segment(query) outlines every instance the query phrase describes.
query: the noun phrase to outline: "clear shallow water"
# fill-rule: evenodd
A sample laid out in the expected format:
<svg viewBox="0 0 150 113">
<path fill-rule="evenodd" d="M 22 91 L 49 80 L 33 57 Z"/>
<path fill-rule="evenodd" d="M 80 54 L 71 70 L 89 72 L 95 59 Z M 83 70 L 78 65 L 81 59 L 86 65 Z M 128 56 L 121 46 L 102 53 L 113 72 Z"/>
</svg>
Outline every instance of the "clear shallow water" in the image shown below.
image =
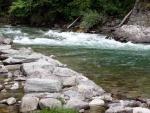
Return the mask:
<svg viewBox="0 0 150 113">
<path fill-rule="evenodd" d="M 150 45 L 138 44 L 126 43 L 122 43 L 111 40 L 105 39 L 105 36 L 97 34 L 74 33 L 72 32 L 61 32 L 58 30 L 50 30 L 47 28 L 33 28 L 18 26 L 20 27 L 2 26 L 0 30 L 6 37 L 14 39 L 15 47 L 20 46 L 28 46 L 33 47 L 35 51 L 45 53 L 43 54 L 50 55 L 52 54 L 58 57 L 55 58 L 62 62 L 67 64 L 69 68 L 71 68 L 76 71 L 84 74 L 101 86 L 108 92 L 116 92 L 121 94 L 129 98 L 138 98 L 136 97 L 150 98 Z"/>
</svg>

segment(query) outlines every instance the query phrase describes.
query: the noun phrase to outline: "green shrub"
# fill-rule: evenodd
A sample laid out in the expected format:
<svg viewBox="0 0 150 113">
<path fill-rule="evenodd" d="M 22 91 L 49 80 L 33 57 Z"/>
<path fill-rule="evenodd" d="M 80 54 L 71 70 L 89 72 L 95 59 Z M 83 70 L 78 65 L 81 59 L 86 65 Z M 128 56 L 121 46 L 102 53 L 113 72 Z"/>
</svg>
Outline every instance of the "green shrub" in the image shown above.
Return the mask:
<svg viewBox="0 0 150 113">
<path fill-rule="evenodd" d="M 102 15 L 101 15 L 97 12 L 94 10 L 95 11 L 90 10 L 88 11 L 83 13 L 83 16 L 82 21 L 80 25 L 82 27 L 86 29 L 88 29 L 92 27 L 99 22 L 99 21 L 102 17 Z"/>
<path fill-rule="evenodd" d="M 44 109 L 38 113 L 79 113 L 77 110 L 70 108 L 67 109 L 63 108 L 53 108 L 49 109 Z"/>
</svg>

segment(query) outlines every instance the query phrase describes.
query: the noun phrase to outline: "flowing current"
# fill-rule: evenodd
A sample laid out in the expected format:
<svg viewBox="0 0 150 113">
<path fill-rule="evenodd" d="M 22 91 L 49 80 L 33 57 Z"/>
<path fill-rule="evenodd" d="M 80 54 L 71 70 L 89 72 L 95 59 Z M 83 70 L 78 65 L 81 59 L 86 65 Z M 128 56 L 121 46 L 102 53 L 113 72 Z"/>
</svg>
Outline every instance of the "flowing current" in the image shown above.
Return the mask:
<svg viewBox="0 0 150 113">
<path fill-rule="evenodd" d="M 50 30 L 47 28 L 36 28 L 19 26 L 15 27 L 9 26 L 0 26 L 0 30 L 6 38 L 13 38 L 15 46 L 28 46 L 32 47 L 35 51 L 43 53 L 47 55 L 52 55 L 58 56 L 55 58 L 59 60 L 63 63 L 67 63 L 68 67 L 87 76 L 98 84 L 103 87 L 103 89 L 109 92 L 117 93 L 127 97 L 128 98 L 138 98 L 136 97 L 150 98 L 150 44 L 133 44 L 129 42 L 127 43 L 121 43 L 113 40 L 107 39 L 105 35 L 95 34 L 82 33 L 68 32 L 62 32 L 59 30 Z"/>
</svg>

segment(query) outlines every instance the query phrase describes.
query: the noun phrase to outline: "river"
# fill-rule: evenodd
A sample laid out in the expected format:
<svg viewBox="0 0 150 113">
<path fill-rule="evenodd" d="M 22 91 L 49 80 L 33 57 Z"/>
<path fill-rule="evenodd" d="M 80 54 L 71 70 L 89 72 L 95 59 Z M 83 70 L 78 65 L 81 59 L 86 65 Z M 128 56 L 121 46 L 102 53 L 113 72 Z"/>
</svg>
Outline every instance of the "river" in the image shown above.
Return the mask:
<svg viewBox="0 0 150 113">
<path fill-rule="evenodd" d="M 0 27 L 0 31 L 4 34 L 5 37 L 14 39 L 14 47 L 16 48 L 22 46 L 28 47 L 32 47 L 35 51 L 43 53 L 47 55 L 55 55 L 58 60 L 65 64 L 70 68 L 78 72 L 82 73 L 91 79 L 99 85 L 106 91 L 121 95 L 122 98 L 136 98 L 140 97 L 145 98 L 150 98 L 150 45 L 142 44 L 123 43 L 108 39 L 105 39 L 106 35 L 96 34 L 81 33 L 67 32 L 62 32 L 59 30 L 50 30 L 47 28 L 39 28 L 20 26 L 16 26 L 14 27 L 6 25 Z"/>
</svg>

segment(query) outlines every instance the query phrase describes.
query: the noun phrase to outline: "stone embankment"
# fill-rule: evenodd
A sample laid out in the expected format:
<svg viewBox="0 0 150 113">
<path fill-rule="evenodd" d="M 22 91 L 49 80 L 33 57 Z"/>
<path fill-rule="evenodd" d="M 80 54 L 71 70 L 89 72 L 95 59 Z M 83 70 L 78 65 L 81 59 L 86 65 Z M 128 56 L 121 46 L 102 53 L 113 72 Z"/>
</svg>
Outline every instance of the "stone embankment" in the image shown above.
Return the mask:
<svg viewBox="0 0 150 113">
<path fill-rule="evenodd" d="M 150 113 L 150 99 L 125 100 L 114 100 L 111 96 L 111 94 L 104 91 L 101 87 L 97 85 L 86 77 L 81 74 L 74 71 L 68 68 L 63 64 L 57 60 L 53 59 L 52 56 L 46 56 L 42 54 L 34 52 L 31 48 L 20 48 L 16 50 L 12 49 L 10 45 L 0 45 L 0 58 L 1 62 L 0 71 L 0 76 L 8 77 L 0 82 L 0 93 L 8 93 L 7 90 L 13 91 L 18 89 L 22 87 L 24 91 L 24 95 L 21 100 L 17 100 L 13 97 L 7 98 L 9 99 L 4 99 L 0 100 L 0 104 L 5 104 L 9 106 L 15 104 L 19 104 L 20 108 L 20 112 L 25 112 L 39 110 L 46 108 L 58 107 L 59 108 L 63 107 L 66 108 L 74 108 L 78 110 L 83 113 L 86 112 L 83 110 L 89 109 L 96 106 L 102 106 L 106 108 L 105 113 Z"/>
</svg>

